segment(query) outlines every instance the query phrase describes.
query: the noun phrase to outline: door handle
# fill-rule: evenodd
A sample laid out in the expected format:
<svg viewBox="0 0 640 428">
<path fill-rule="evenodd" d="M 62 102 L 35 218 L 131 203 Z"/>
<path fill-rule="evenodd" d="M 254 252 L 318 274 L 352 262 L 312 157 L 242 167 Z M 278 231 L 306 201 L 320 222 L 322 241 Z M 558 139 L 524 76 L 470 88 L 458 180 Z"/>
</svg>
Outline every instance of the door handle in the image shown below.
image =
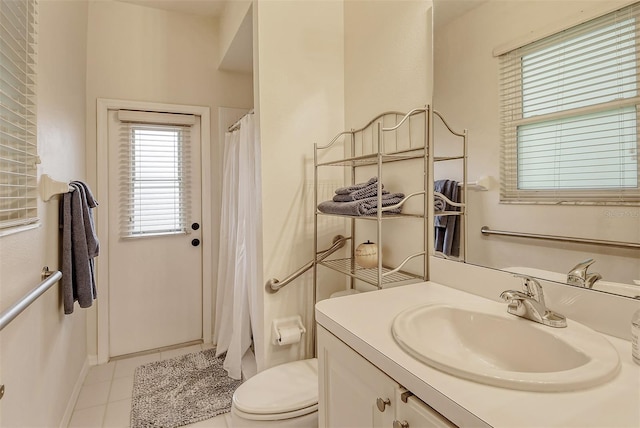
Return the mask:
<svg viewBox="0 0 640 428">
<path fill-rule="evenodd" d="M 199 229 L 200 227 L 199 223 L 195 222 L 193 223 L 192 223 L 191 227 L 194 231 Z"/>
<path fill-rule="evenodd" d="M 191 245 L 195 247 L 199 246 L 200 244 L 200 240 L 198 239 L 194 239 L 191 241 Z"/>
</svg>

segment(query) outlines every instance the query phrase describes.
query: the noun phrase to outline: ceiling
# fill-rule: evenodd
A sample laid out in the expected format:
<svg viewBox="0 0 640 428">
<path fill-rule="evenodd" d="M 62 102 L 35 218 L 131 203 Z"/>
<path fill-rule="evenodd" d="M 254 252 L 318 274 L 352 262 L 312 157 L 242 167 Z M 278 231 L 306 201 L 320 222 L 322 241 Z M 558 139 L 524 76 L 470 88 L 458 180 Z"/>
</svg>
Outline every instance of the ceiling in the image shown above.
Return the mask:
<svg viewBox="0 0 640 428">
<path fill-rule="evenodd" d="M 434 25 L 436 29 L 441 26 L 444 26 L 459 17 L 465 14 L 471 10 L 489 1 L 490 0 L 434 0 Z"/>
<path fill-rule="evenodd" d="M 190 14 L 211 17 L 217 17 L 221 15 L 227 2 L 234 0 L 119 0 L 119 1 L 165 10 Z"/>
<path fill-rule="evenodd" d="M 228 2 L 232 2 L 235 0 L 118 0 L 120 1 L 161 9 L 203 16 L 214 17 L 220 16 Z M 461 16 L 470 10 L 487 2 L 489 0 L 434 0 L 435 20 L 436 24 L 445 24 L 458 17 Z"/>
</svg>

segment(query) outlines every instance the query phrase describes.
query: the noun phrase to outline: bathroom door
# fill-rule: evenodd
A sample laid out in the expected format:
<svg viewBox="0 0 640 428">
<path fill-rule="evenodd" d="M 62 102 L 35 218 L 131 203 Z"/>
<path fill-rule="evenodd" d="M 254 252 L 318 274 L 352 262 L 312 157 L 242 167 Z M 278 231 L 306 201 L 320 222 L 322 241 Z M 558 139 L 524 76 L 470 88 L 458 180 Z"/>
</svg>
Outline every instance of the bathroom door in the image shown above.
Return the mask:
<svg viewBox="0 0 640 428">
<path fill-rule="evenodd" d="M 118 356 L 203 339 L 202 310 L 202 230 L 199 226 L 201 222 L 200 117 L 190 116 L 193 123 L 175 130 L 152 122 L 155 118 L 165 120 L 168 115 L 138 118 L 133 127 L 123 115 L 122 110 L 109 110 L 108 115 L 108 213 L 109 289 L 108 304 L 109 357 Z M 156 219 L 171 215 L 181 226 L 156 226 Z M 167 184 L 170 180 L 167 176 L 179 176 L 182 181 L 182 171 L 189 171 L 191 176 L 177 184 Z M 188 204 L 191 214 L 186 219 L 181 213 Z M 143 170 L 148 171 L 147 176 L 137 174 Z M 173 212 L 169 213 L 171 204 L 176 205 Z M 156 180 L 162 182 L 158 191 Z M 144 122 L 140 129 L 137 122 Z"/>
</svg>

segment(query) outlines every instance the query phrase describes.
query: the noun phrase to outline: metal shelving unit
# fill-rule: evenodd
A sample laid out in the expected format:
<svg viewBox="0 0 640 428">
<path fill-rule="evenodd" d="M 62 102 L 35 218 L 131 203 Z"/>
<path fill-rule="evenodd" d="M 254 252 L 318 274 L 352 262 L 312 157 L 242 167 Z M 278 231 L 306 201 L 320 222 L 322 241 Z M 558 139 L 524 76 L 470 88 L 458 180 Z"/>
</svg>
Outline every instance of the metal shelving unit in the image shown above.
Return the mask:
<svg viewBox="0 0 640 428">
<path fill-rule="evenodd" d="M 314 296 L 315 294 L 318 266 L 323 266 L 351 277 L 351 288 L 356 280 L 372 285 L 380 289 L 384 286 L 423 281 L 428 279 L 429 220 L 426 214 L 432 205 L 428 199 L 428 188 L 433 186 L 433 179 L 428 172 L 430 128 L 432 113 L 428 106 L 414 109 L 407 113 L 395 112 L 385 112 L 375 117 L 362 128 L 339 133 L 325 146 L 314 145 L 314 203 L 318 207 L 318 182 L 319 168 L 328 167 L 345 167 L 350 169 L 351 185 L 356 184 L 356 169 L 365 166 L 377 166 L 378 188 L 378 196 L 382 193 L 383 165 L 390 163 L 411 160 L 422 160 L 422 171 L 424 179 L 420 190 L 405 196 L 403 200 L 394 206 L 382 207 L 382 199 L 378 199 L 377 215 L 373 216 L 348 216 L 323 213 L 316 208 L 314 219 L 314 246 L 318 254 L 318 216 L 342 217 L 349 223 L 352 238 L 355 234 L 358 221 L 377 221 L 377 243 L 380 252 L 383 244 L 383 222 L 412 219 L 421 223 L 423 240 L 422 251 L 409 255 L 397 266 L 385 266 L 380 254 L 377 268 L 362 268 L 355 263 L 355 242 L 350 238 L 350 257 L 317 259 L 314 265 Z M 340 138 L 344 138 L 348 154 L 343 158 L 328 161 L 318 162 L 324 150 L 331 149 Z M 409 200 L 417 197 L 423 198 L 423 211 L 418 214 L 391 214 L 387 211 L 403 206 Z M 419 257 L 423 259 L 422 272 L 417 274 L 402 270 L 408 261 Z"/>
</svg>

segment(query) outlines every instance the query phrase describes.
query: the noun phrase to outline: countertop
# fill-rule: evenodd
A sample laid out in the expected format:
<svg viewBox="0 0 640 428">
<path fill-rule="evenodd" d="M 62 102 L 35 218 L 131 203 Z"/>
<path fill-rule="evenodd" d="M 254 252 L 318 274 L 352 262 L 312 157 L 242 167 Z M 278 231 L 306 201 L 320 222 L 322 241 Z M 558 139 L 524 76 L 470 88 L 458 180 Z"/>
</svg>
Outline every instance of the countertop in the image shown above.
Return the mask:
<svg viewBox="0 0 640 428">
<path fill-rule="evenodd" d="M 630 342 L 607 335 L 602 335 L 617 349 L 621 362 L 621 370 L 613 380 L 595 387 L 578 391 L 545 393 L 511 390 L 478 383 L 453 376 L 433 368 L 412 357 L 400 348 L 392 337 L 391 324 L 396 315 L 408 308 L 425 304 L 456 302 L 467 304 L 484 301 L 484 298 L 432 282 L 421 283 L 320 301 L 316 306 L 316 321 L 404 387 L 459 426 L 528 427 L 640 427 L 640 366 L 632 362 Z"/>
</svg>

